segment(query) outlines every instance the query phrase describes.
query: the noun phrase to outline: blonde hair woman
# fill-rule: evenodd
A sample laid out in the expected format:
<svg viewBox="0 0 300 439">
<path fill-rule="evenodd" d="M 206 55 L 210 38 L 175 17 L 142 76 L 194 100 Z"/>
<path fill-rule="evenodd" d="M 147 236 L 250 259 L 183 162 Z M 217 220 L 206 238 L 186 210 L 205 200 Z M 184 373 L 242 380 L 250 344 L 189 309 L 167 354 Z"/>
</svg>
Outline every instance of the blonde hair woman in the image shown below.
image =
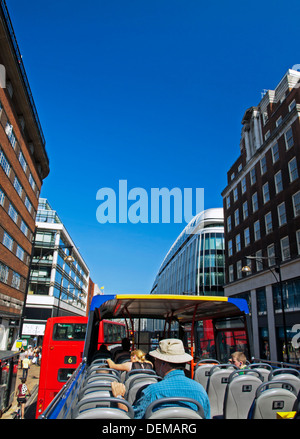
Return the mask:
<svg viewBox="0 0 300 439">
<path fill-rule="evenodd" d="M 129 372 L 133 369 L 153 369 L 153 365 L 150 361 L 146 360 L 146 355 L 142 350 L 138 349 L 137 349 L 133 351 L 132 350 L 130 357 L 130 361 L 128 361 L 124 363 L 118 364 L 114 363 L 111 359 L 107 359 L 108 366 L 113 369 L 120 371 L 125 371 Z"/>
</svg>

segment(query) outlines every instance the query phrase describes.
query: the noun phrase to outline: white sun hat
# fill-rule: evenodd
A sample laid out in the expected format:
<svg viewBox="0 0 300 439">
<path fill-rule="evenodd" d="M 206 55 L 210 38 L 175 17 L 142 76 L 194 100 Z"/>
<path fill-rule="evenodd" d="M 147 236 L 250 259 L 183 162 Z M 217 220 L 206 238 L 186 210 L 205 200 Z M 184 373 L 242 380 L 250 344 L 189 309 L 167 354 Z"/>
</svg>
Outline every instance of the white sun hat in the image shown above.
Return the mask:
<svg viewBox="0 0 300 439">
<path fill-rule="evenodd" d="M 150 355 L 161 360 L 172 363 L 185 363 L 190 361 L 194 358 L 185 352 L 185 350 L 182 341 L 178 339 L 164 339 L 159 342 L 159 346 L 156 350 L 149 352 Z"/>
</svg>

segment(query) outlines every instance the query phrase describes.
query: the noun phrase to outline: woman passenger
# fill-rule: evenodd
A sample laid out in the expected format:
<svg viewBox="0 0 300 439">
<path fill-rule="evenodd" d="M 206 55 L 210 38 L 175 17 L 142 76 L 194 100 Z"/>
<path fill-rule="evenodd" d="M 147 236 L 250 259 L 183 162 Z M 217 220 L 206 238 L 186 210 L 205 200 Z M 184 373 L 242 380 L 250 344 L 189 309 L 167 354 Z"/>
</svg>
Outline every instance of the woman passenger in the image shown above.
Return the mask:
<svg viewBox="0 0 300 439">
<path fill-rule="evenodd" d="M 107 359 L 108 366 L 113 369 L 120 371 L 126 371 L 128 372 L 134 369 L 153 369 L 153 365 L 150 361 L 146 360 L 146 355 L 142 350 L 138 349 L 133 351 L 132 350 L 130 357 L 130 361 L 128 361 L 124 363 L 118 364 L 114 363 L 111 359 Z"/>
</svg>

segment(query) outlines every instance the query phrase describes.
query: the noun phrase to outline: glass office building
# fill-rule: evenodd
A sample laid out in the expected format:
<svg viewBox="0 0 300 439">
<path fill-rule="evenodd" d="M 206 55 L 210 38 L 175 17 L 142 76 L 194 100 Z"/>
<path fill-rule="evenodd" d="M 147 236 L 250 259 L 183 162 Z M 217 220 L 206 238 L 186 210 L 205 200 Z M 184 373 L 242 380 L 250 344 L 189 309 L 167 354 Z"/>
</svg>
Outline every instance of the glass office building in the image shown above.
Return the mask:
<svg viewBox="0 0 300 439">
<path fill-rule="evenodd" d="M 192 220 L 185 228 L 173 244 L 162 263 L 153 285 L 151 293 L 166 294 L 184 294 L 207 295 L 223 295 L 224 273 L 224 231 L 223 208 L 212 208 L 204 211 L 195 216 Z"/>
</svg>

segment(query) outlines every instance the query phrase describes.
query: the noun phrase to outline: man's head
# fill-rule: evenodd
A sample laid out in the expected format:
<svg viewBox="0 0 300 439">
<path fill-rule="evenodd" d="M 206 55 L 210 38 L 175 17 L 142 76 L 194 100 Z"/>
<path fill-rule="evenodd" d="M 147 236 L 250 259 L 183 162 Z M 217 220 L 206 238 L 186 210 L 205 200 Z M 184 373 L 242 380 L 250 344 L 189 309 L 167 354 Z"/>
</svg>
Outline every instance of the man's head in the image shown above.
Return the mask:
<svg viewBox="0 0 300 439">
<path fill-rule="evenodd" d="M 171 370 L 176 369 L 182 368 L 183 369 L 186 363 L 192 360 L 192 356 L 186 353 L 183 344 L 181 340 L 175 339 L 164 339 L 159 342 L 159 347 L 155 350 L 148 353 L 155 358 L 155 367 L 156 371 L 159 375 L 163 376 Z"/>
</svg>

